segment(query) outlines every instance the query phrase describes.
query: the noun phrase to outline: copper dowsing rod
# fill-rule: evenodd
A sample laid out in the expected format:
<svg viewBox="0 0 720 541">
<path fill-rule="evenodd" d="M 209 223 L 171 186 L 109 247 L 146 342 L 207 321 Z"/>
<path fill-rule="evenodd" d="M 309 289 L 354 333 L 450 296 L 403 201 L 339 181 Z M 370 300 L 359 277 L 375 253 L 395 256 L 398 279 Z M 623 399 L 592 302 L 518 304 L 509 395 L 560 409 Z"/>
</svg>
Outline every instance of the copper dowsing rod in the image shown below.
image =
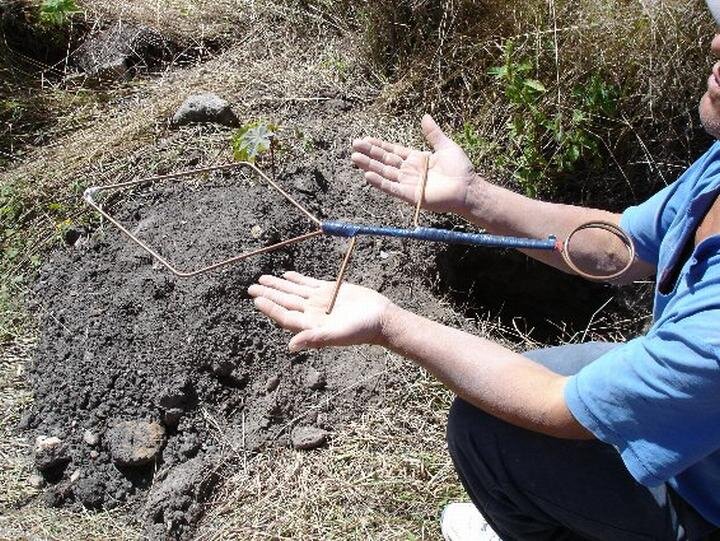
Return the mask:
<svg viewBox="0 0 720 541">
<path fill-rule="evenodd" d="M 355 248 L 357 240 L 357 236 L 353 236 L 350 240 L 346 253 L 340 268 L 336 281 L 333 294 L 330 302 L 326 311 L 326 314 L 330 314 L 334 307 L 347 270 L 347 268 Z"/>
<path fill-rule="evenodd" d="M 426 153 L 425 158 L 423 163 L 423 167 L 421 179 L 420 191 L 417 202 L 412 223 L 414 227 L 419 227 L 419 216 L 422 205 L 424 201 L 426 186 L 428 181 L 429 169 L 430 155 Z"/>
<path fill-rule="evenodd" d="M 251 163 L 247 162 L 239 162 L 235 164 L 208 167 L 189 171 L 151 177 L 108 185 L 88 188 L 83 195 L 86 202 L 117 228 L 121 230 L 127 237 L 151 255 L 174 275 L 185 278 L 194 276 L 234 263 L 247 258 L 269 252 L 325 234 L 321 229 L 256 250 L 238 255 L 193 271 L 183 271 L 176 268 L 154 249 L 131 232 L 102 208 L 94 199 L 95 195 L 104 191 L 125 188 L 145 183 L 193 175 L 208 172 L 231 169 L 241 167 L 250 167 L 263 178 L 306 216 L 318 225 L 323 223 L 303 207 L 277 184 Z"/>
</svg>

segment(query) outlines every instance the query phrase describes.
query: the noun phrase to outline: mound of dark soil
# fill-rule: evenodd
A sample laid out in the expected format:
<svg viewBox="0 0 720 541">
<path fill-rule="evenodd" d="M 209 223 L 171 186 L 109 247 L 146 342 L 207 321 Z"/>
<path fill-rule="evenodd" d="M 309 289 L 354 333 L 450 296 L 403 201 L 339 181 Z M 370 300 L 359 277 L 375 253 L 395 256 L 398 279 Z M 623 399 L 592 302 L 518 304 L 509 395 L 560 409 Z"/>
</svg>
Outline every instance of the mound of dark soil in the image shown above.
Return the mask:
<svg viewBox="0 0 720 541">
<path fill-rule="evenodd" d="M 294 269 L 315 276 L 333 278 L 346 245 L 342 241 L 320 238 L 190 279 L 177 279 L 109 224 L 51 258 L 36 285 L 38 315 L 42 318 L 42 339 L 29 373 L 35 392 L 35 406 L 22 423 L 43 439 L 46 450 L 37 450 L 36 461 L 44 459 L 42 472 L 50 484 L 44 497 L 52 505 L 81 505 L 87 508 L 111 508 L 127 502 L 141 510 L 150 537 L 185 537 L 200 513 L 202 499 L 210 494 L 218 472 L 239 457 L 268 445 L 289 444 L 295 427 L 298 449 L 323 444 L 337 422 L 352 418 L 369 406 L 391 379 L 375 376 L 386 368 L 384 354 L 371 350 L 290 355 L 286 350 L 287 336 L 254 309 L 245 289 L 262 274 Z M 126 226 L 182 269 L 190 270 L 315 229 L 314 225 L 244 169 L 180 182 L 169 181 L 125 195 L 112 211 Z M 420 274 L 399 271 L 408 266 L 402 245 L 395 243 L 393 252 L 380 241 L 360 241 L 349 277 L 407 298 L 407 288 L 420 282 Z M 323 208 L 337 218 L 355 204 L 347 191 L 360 190 L 357 173 L 346 164 L 334 173 L 336 189 L 329 189 L 321 171 L 298 166 L 281 173 L 279 179 L 317 213 Z"/>
</svg>

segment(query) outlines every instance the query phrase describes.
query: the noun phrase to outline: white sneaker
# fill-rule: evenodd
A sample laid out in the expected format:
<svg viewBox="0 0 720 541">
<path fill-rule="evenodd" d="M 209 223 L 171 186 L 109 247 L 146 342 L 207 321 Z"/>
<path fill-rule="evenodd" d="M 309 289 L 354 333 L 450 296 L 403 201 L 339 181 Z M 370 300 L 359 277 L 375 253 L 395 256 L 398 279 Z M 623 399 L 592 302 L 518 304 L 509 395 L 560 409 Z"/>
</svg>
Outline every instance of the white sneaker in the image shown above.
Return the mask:
<svg viewBox="0 0 720 541">
<path fill-rule="evenodd" d="M 487 523 L 482 515 L 472 503 L 468 502 L 466 503 L 453 503 L 446 506 L 441 515 L 441 530 L 445 541 L 501 541 L 498 536 Z"/>
</svg>

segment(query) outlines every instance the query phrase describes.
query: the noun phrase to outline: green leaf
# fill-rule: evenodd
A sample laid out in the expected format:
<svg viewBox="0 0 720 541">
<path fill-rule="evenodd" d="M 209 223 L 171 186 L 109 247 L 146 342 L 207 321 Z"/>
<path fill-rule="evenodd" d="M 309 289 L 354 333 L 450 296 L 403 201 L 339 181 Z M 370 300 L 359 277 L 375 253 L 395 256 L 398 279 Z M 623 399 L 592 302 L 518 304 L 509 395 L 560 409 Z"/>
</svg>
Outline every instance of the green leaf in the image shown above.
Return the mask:
<svg viewBox="0 0 720 541">
<path fill-rule="evenodd" d="M 64 24 L 71 15 L 80 12 L 74 0 L 43 0 L 40 7 L 40 17 L 42 22 L 53 25 L 59 26 Z"/>
<path fill-rule="evenodd" d="M 270 149 L 277 130 L 277 125 L 257 122 L 243 126 L 234 133 L 232 140 L 232 145 L 234 158 L 238 161 L 245 161 L 254 163 L 258 157 Z"/>
<path fill-rule="evenodd" d="M 488 69 L 487 73 L 492 76 L 501 79 L 506 77 L 508 73 L 508 69 L 507 66 L 496 66 Z"/>
<path fill-rule="evenodd" d="M 529 88 L 540 93 L 548 92 L 546 88 L 540 81 L 531 79 L 527 79 L 523 81 L 524 85 Z"/>
</svg>

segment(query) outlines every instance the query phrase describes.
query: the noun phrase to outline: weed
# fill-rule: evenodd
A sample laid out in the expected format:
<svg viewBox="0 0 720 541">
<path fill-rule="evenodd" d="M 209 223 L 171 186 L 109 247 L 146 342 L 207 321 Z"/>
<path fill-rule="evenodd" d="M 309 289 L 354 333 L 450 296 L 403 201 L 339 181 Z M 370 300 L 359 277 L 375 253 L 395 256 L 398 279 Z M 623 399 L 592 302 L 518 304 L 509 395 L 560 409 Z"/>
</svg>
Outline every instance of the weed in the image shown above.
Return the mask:
<svg viewBox="0 0 720 541">
<path fill-rule="evenodd" d="M 254 163 L 261 155 L 269 151 L 273 151 L 277 144 L 276 139 L 276 134 L 279 127 L 271 123 L 255 122 L 243 126 L 236 131 L 232 137 L 231 143 L 235 160 Z"/>
<path fill-rule="evenodd" d="M 499 150 L 500 145 L 496 142 L 484 137 L 473 124 L 469 122 L 465 122 L 462 129 L 452 134 L 452 139 L 461 146 L 473 163 L 480 163 L 487 155 L 495 155 Z"/>
<path fill-rule="evenodd" d="M 42 22 L 51 26 L 64 26 L 74 14 L 81 12 L 77 7 L 75 0 L 43 0 L 40 7 L 40 18 Z"/>
<path fill-rule="evenodd" d="M 558 106 L 557 102 L 551 99 L 544 99 L 548 93 L 546 86 L 539 80 L 532 77 L 536 67 L 526 58 L 515 58 L 513 41 L 508 41 L 505 47 L 503 65 L 490 68 L 488 72 L 500 83 L 502 93 L 510 109 L 510 113 L 506 128 L 511 148 L 510 153 L 498 156 L 498 165 L 510 169 L 527 196 L 535 197 L 540 193 L 554 192 L 564 174 L 574 172 L 581 162 L 596 170 L 603 162 L 597 138 L 591 129 L 596 125 L 616 113 L 619 88 L 607 83 L 599 74 L 592 74 L 587 83 L 574 87 L 569 110 Z"/>
</svg>

